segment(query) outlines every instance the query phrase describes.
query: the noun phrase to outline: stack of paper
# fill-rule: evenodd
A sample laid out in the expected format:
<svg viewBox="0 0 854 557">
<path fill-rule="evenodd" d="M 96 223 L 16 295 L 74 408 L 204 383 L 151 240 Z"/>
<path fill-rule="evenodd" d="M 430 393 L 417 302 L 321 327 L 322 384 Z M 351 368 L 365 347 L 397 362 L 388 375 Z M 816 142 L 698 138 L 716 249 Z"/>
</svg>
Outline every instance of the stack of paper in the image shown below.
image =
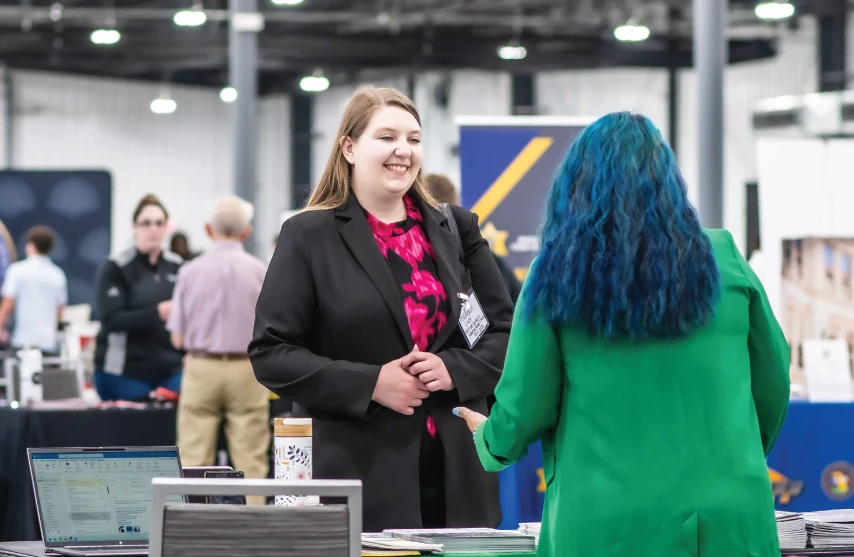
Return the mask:
<svg viewBox="0 0 854 557">
<path fill-rule="evenodd" d="M 854 546 L 854 510 L 850 509 L 833 510 L 805 513 L 806 531 L 813 548 L 848 548 Z"/>
<path fill-rule="evenodd" d="M 383 533 L 392 537 L 397 537 L 404 540 L 441 545 L 445 553 L 455 554 L 512 553 L 535 552 L 535 537 L 518 531 L 506 531 L 482 528 L 472 528 L 470 529 L 441 529 L 427 530 L 423 529 L 405 530 L 387 530 Z"/>
<path fill-rule="evenodd" d="M 394 537 L 381 533 L 363 533 L 361 537 L 363 553 L 398 555 L 420 555 L 421 552 L 428 553 L 443 553 L 443 548 L 441 544 L 423 543 Z"/>
<path fill-rule="evenodd" d="M 534 536 L 535 540 L 535 545 L 538 546 L 541 527 L 541 523 L 537 522 L 538 523 L 521 523 L 519 526 L 519 530 L 521 533 Z"/>
<path fill-rule="evenodd" d="M 776 517 L 777 529 L 780 547 L 783 549 L 802 549 L 806 548 L 807 540 L 807 534 L 804 514 L 780 511 L 776 511 Z"/>
</svg>

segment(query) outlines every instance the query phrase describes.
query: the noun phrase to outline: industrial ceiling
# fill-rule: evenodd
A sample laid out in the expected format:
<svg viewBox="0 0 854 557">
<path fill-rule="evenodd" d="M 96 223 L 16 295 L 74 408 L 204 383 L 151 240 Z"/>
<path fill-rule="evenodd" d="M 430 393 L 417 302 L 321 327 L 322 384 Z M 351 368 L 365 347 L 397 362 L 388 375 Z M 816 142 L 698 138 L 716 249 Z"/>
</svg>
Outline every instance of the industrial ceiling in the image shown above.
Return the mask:
<svg viewBox="0 0 854 557">
<path fill-rule="evenodd" d="M 391 73 L 474 68 L 528 72 L 563 69 L 623 66 L 690 67 L 692 17 L 690 0 L 307 0 L 295 5 L 277 5 L 271 0 L 258 0 L 258 10 L 264 15 L 264 27 L 259 37 L 260 93 L 293 90 L 300 77 L 319 69 L 333 81 L 351 81 Z M 45 70 L 136 79 L 160 80 L 217 87 L 227 85 L 229 0 L 0 0 L 0 63 L 13 68 Z M 729 9 L 730 61 L 734 63 L 770 57 L 776 53 L 776 38 L 786 25 L 797 25 L 798 18 L 815 10 L 816 0 L 794 0 L 798 15 L 784 23 L 768 23 L 757 20 L 750 2 L 731 0 Z M 614 39 L 614 28 L 627 22 L 642 22 L 651 32 L 648 40 L 628 44 Z M 207 21 L 198 27 L 181 27 L 172 22 L 175 12 L 193 7 L 206 13 Z M 115 45 L 95 45 L 90 39 L 93 29 L 115 27 L 122 35 Z M 523 45 L 528 55 L 522 60 L 504 60 L 496 54 L 499 47 L 507 43 Z"/>
</svg>

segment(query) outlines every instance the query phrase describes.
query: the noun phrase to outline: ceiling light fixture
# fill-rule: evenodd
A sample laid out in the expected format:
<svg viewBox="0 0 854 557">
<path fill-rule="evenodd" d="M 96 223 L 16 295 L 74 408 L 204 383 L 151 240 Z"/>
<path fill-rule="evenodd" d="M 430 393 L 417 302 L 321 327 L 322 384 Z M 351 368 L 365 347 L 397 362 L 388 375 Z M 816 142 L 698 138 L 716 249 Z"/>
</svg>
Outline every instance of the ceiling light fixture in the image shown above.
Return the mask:
<svg viewBox="0 0 854 557">
<path fill-rule="evenodd" d="M 650 35 L 650 29 L 644 25 L 634 24 L 630 22 L 624 25 L 619 26 L 614 29 L 614 36 L 617 40 L 625 42 L 639 42 L 647 40 Z"/>
<path fill-rule="evenodd" d="M 219 95 L 221 100 L 226 103 L 230 103 L 235 101 L 238 96 L 237 90 L 233 87 L 226 87 L 221 90 Z"/>
<path fill-rule="evenodd" d="M 177 26 L 186 27 L 195 27 L 203 25 L 206 22 L 207 18 L 206 14 L 202 8 L 194 6 L 193 8 L 179 11 L 174 14 L 173 21 Z"/>
<path fill-rule="evenodd" d="M 115 45 L 121 38 L 121 33 L 116 29 L 95 29 L 90 35 L 90 41 L 97 45 Z"/>
<path fill-rule="evenodd" d="M 507 44 L 498 48 L 497 53 L 500 58 L 504 60 L 522 60 L 526 58 L 527 54 L 527 49 L 520 44 L 520 38 L 524 29 L 523 10 L 518 6 L 514 11 L 512 27 L 513 37 Z"/>
<path fill-rule="evenodd" d="M 113 0 L 105 0 L 105 22 L 104 27 L 94 30 L 90 35 L 90 40 L 93 44 L 100 45 L 115 45 L 121 38 L 121 33 L 118 31 Z"/>
<path fill-rule="evenodd" d="M 321 92 L 327 90 L 330 84 L 329 79 L 324 76 L 322 71 L 318 69 L 312 75 L 303 77 L 299 83 L 301 89 L 306 92 Z"/>
<path fill-rule="evenodd" d="M 176 111 L 177 107 L 177 103 L 171 98 L 165 98 L 161 96 L 153 100 L 150 105 L 150 110 L 156 114 L 170 114 Z"/>
<path fill-rule="evenodd" d="M 289 5 L 289 6 L 301 4 L 304 0 L 272 0 L 272 3 L 278 5 Z"/>
<path fill-rule="evenodd" d="M 794 15 L 795 11 L 794 5 L 787 1 L 767 1 L 758 3 L 755 8 L 754 12 L 757 17 L 764 20 L 778 20 L 790 18 Z"/>
<path fill-rule="evenodd" d="M 505 60 L 522 60 L 527 56 L 527 52 L 526 48 L 520 45 L 504 45 L 498 49 L 498 56 Z"/>
<path fill-rule="evenodd" d="M 527 51 L 525 47 L 520 45 L 517 41 L 512 41 L 509 44 L 502 46 L 498 49 L 498 56 L 505 60 L 520 60 L 525 59 L 527 55 Z"/>
<path fill-rule="evenodd" d="M 172 113 L 176 111 L 177 107 L 176 101 L 172 99 L 168 84 L 167 77 L 161 87 L 160 95 L 150 103 L 150 110 L 155 114 L 163 115 Z"/>
</svg>

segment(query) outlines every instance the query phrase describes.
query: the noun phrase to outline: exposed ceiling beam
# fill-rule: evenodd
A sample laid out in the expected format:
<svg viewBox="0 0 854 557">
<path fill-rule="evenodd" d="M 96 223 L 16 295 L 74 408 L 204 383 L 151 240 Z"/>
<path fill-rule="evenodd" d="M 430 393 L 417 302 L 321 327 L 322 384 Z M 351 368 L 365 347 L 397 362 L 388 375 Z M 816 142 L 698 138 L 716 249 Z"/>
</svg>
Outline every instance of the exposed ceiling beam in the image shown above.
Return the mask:
<svg viewBox="0 0 854 557">
<path fill-rule="evenodd" d="M 525 15 L 518 18 L 511 14 L 432 12 L 412 13 L 401 14 L 394 23 L 402 28 L 421 28 L 426 25 L 456 27 L 483 27 L 505 29 L 512 29 L 520 25 L 525 29 L 555 29 L 567 34 L 590 29 L 589 25 L 579 23 L 571 17 L 557 18 L 546 15 Z M 345 28 L 352 27 L 374 30 L 388 29 L 388 24 L 379 23 L 374 13 L 362 14 L 342 11 L 326 12 L 307 11 L 267 10 L 263 12 L 266 22 L 293 25 L 327 25 L 336 24 Z M 136 21 L 170 21 L 177 10 L 169 8 L 115 8 L 115 15 L 118 23 Z M 69 7 L 64 10 L 62 20 L 64 25 L 103 23 L 106 11 L 100 7 L 82 7 Z M 0 24 L 19 24 L 23 14 L 21 6 L 0 6 Z M 53 23 L 49 16 L 49 9 L 34 7 L 29 11 L 33 24 Z M 229 17 L 228 10 L 213 9 L 205 11 L 209 21 L 226 21 Z"/>
<path fill-rule="evenodd" d="M 276 8 L 264 0 L 265 29 L 259 37 L 260 91 L 291 90 L 302 74 L 320 66 L 333 81 L 375 79 L 377 75 L 469 68 L 524 72 L 609 66 L 684 67 L 691 64 L 691 0 L 312 0 L 301 6 Z M 116 0 L 116 18 L 123 40 L 108 49 L 90 44 L 89 32 L 106 21 L 103 0 L 59 0 L 66 6 L 60 22 L 50 21 L 48 5 L 55 0 L 34 0 L 29 12 L 33 28 L 23 33 L 21 0 L 0 0 L 0 60 L 14 67 L 159 80 L 169 73 L 175 82 L 220 87 L 227 73 L 228 0 L 204 0 L 209 23 L 198 29 L 179 28 L 172 23 L 174 12 L 192 0 Z M 730 50 L 732 62 L 771 56 L 782 26 L 758 23 L 747 0 L 730 0 L 730 38 L 763 39 L 762 43 L 731 41 Z M 653 39 L 638 45 L 616 44 L 610 27 L 637 5 L 643 6 L 644 22 L 652 28 Z M 522 61 L 503 61 L 496 56 L 496 47 L 520 30 L 529 57 Z M 671 28 L 662 16 L 674 7 L 681 17 Z M 809 12 L 810 0 L 795 0 L 799 14 Z M 387 10 L 392 19 L 377 18 L 378 11 Z M 669 44 L 675 44 L 677 52 L 666 54 Z"/>
</svg>

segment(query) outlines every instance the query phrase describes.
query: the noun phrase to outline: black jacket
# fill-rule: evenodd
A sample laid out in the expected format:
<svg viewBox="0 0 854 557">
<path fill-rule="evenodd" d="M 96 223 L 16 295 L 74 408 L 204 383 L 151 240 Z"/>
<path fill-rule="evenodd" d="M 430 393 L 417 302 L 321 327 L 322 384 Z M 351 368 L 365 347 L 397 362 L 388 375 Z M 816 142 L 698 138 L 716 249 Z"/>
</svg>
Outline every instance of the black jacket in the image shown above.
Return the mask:
<svg viewBox="0 0 854 557">
<path fill-rule="evenodd" d="M 443 359 L 456 386 L 454 391 L 433 393 L 412 417 L 402 415 L 371 401 L 381 366 L 408 353 L 414 348 L 400 292 L 376 243 L 363 210 L 353 195 L 340 209 L 302 212 L 285 222 L 257 304 L 254 337 L 248 350 L 257 379 L 272 391 L 305 407 L 313 420 L 313 469 L 315 478 L 363 480 L 364 531 L 420 527 L 419 458 L 425 411 L 434 417 L 446 454 L 445 483 L 446 519 L 449 527 L 496 527 L 501 521 L 496 475 L 484 472 L 465 422 L 451 413 L 460 403 L 487 414 L 486 397 L 492 393 L 501 375 L 512 317 L 511 301 L 486 241 L 481 237 L 476 216 L 462 208 L 453 207 L 465 253 L 440 212 L 416 200 L 424 216 L 423 228 L 435 251 L 439 276 L 452 306 L 448 324 L 439 331 L 429 350 Z M 473 349 L 469 349 L 458 327 L 460 300 L 456 294 L 466 292 L 472 286 L 490 322 L 490 327 Z"/>
<path fill-rule="evenodd" d="M 101 329 L 98 335 L 95 356 L 95 370 L 152 381 L 159 381 L 180 371 L 183 353 L 172 346 L 169 334 L 159 316 L 157 309 L 158 303 L 172 298 L 177 273 L 182 261 L 179 256 L 170 252 L 163 252 L 155 265 L 150 264 L 148 256 L 133 248 L 113 257 L 104 264 L 99 274 L 96 289 L 96 303 L 101 322 Z"/>
</svg>

